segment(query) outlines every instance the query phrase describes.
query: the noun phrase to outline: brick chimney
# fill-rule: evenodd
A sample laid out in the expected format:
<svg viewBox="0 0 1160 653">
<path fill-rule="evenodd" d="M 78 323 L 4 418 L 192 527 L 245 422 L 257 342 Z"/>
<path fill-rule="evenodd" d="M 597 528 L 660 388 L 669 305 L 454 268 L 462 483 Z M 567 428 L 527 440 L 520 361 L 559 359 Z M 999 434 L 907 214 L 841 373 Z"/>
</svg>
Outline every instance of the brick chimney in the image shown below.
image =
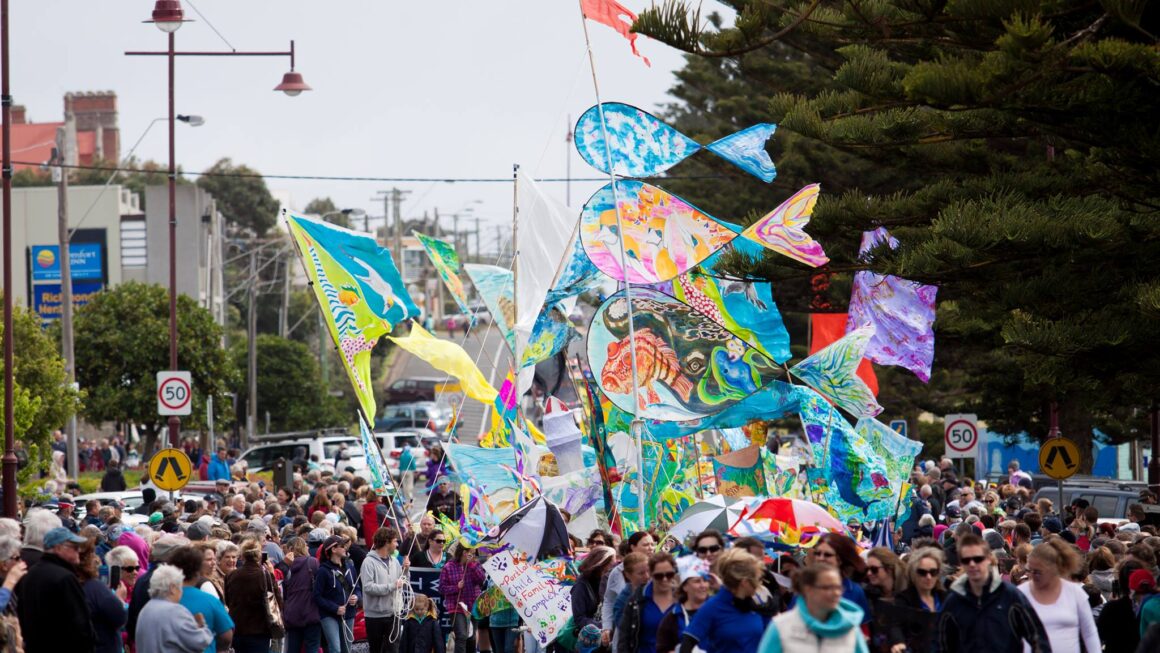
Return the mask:
<svg viewBox="0 0 1160 653">
<path fill-rule="evenodd" d="M 12 124 L 26 124 L 27 121 L 26 116 L 26 107 L 23 105 L 12 105 L 10 109 Z"/>
<path fill-rule="evenodd" d="M 96 91 L 98 92 L 68 93 L 64 96 L 64 112 L 66 116 L 71 113 L 75 118 L 77 132 L 91 131 L 95 133 L 95 156 L 108 161 L 118 161 L 120 157 L 119 150 L 119 138 L 118 117 L 115 92 L 109 91 Z"/>
</svg>

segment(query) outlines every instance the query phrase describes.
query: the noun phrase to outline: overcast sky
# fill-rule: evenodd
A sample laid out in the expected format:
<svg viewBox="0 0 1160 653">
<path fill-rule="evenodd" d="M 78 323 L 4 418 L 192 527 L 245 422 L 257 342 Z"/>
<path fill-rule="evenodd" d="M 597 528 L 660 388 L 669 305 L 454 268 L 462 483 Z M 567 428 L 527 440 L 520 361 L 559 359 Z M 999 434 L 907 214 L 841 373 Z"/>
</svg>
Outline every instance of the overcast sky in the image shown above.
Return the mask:
<svg viewBox="0 0 1160 653">
<path fill-rule="evenodd" d="M 237 50 L 286 50 L 291 38 L 296 40 L 297 68 L 314 90 L 293 99 L 272 91 L 288 68 L 288 58 L 178 58 L 176 77 L 177 113 L 204 115 L 207 124 L 198 128 L 177 124 L 177 161 L 186 170 L 201 171 L 227 155 L 266 174 L 379 177 L 510 177 L 514 162 L 538 177 L 564 177 L 568 150 L 564 141 L 569 115 L 573 121 L 595 100 L 576 0 L 467 0 L 412 2 L 393 0 L 199 0 L 183 3 L 189 22 L 176 33 L 178 50 L 228 50 L 211 23 Z M 153 0 L 11 2 L 12 90 L 16 103 L 25 105 L 33 122 L 62 120 L 62 95 L 68 91 L 112 90 L 117 93 L 123 157 L 153 119 L 166 115 L 165 57 L 126 57 L 126 50 L 164 50 L 166 37 L 149 23 Z M 472 204 L 488 224 L 511 224 L 511 183 L 405 183 L 267 179 L 271 190 L 287 192 L 297 209 L 316 196 L 331 196 L 339 207 L 362 207 L 374 216 L 383 214 L 375 192 L 396 186 L 412 192 L 403 205 L 405 217 L 435 209 L 446 215 Z M 605 26 L 589 23 L 602 97 L 654 110 L 666 101 L 681 54 L 640 36 L 638 46 L 652 62 L 651 68 L 632 55 L 627 41 Z M 167 155 L 164 121 L 151 128 L 136 152 L 140 158 L 165 162 Z M 572 204 L 578 208 L 598 184 L 573 183 Z M 573 177 L 599 176 L 572 153 Z M 634 11 L 647 6 L 646 0 L 621 0 Z M 564 183 L 545 186 L 563 201 Z M 485 243 L 496 238 L 492 227 L 484 232 Z"/>
</svg>

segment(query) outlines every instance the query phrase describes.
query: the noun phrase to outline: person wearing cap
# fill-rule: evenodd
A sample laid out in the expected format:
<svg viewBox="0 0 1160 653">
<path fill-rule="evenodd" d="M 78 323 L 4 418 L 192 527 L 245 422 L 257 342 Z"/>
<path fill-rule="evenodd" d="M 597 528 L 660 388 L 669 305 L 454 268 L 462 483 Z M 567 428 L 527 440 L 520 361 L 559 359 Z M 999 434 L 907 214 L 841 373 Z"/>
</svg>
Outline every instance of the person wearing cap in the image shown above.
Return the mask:
<svg viewBox="0 0 1160 653">
<path fill-rule="evenodd" d="M 63 526 L 75 534 L 79 531 L 78 525 L 73 515 L 75 504 L 73 497 L 68 494 L 62 494 L 57 501 L 58 508 L 57 515 L 61 520 Z"/>
<path fill-rule="evenodd" d="M 319 611 L 321 628 L 326 651 L 330 653 L 349 653 L 351 644 L 345 633 L 344 623 L 346 612 L 357 604 L 358 597 L 345 573 L 344 559 L 346 554 L 346 539 L 331 536 L 325 540 L 319 550 L 320 565 L 315 577 L 314 597 Z"/>
<path fill-rule="evenodd" d="M 78 578 L 79 546 L 87 541 L 63 527 L 56 527 L 44 534 L 44 553 L 39 563 L 32 567 L 16 589 L 17 609 L 25 653 L 77 651 L 94 651 L 95 639 L 90 611 Z"/>
<path fill-rule="evenodd" d="M 1142 638 L 1151 624 L 1160 624 L 1160 593 L 1157 593 L 1157 582 L 1151 571 L 1147 569 L 1140 569 L 1133 572 L 1129 578 L 1129 585 L 1134 604 L 1138 606 L 1139 624 L 1139 634 Z"/>
<path fill-rule="evenodd" d="M 678 606 L 662 618 L 657 631 L 656 648 L 657 653 L 674 653 L 686 629 L 694 616 L 709 597 L 709 585 L 707 579 L 709 575 L 709 567 L 707 563 L 692 556 L 677 559 L 678 578 L 677 597 L 680 602 Z"/>
</svg>

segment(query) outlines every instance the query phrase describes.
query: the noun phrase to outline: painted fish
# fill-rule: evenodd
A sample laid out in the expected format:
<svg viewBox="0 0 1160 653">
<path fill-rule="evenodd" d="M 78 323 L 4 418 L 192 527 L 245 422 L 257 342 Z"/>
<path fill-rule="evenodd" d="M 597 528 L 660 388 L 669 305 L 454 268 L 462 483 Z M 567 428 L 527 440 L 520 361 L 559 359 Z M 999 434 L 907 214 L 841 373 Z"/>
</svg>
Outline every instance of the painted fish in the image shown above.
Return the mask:
<svg viewBox="0 0 1160 653">
<path fill-rule="evenodd" d="M 607 350 L 607 360 L 601 372 L 601 381 L 604 387 L 622 394 L 630 394 L 632 390 L 632 340 L 635 340 L 636 359 L 639 383 L 646 391 L 647 401 L 637 398 L 641 408 L 661 401 L 653 385 L 660 381 L 673 390 L 685 402 L 689 402 L 694 385 L 681 371 L 676 354 L 672 348 L 648 327 L 635 332 L 634 338 L 626 337 L 622 340 L 609 343 Z"/>
<path fill-rule="evenodd" d="M 655 284 L 670 280 L 693 269 L 739 238 L 776 252 L 813 267 L 824 265 L 829 261 L 821 246 L 804 231 L 816 203 L 820 187 L 816 183 L 805 187 L 746 229 L 717 219 L 680 198 L 652 185 L 634 180 L 622 180 L 602 187 L 585 204 L 581 217 L 581 242 L 588 257 L 597 268 L 614 279 L 639 284 Z M 627 275 L 620 262 L 621 224 L 623 229 Z"/>
<path fill-rule="evenodd" d="M 605 133 L 611 146 L 611 166 L 615 174 L 628 177 L 649 177 L 658 175 L 702 149 L 708 150 L 748 173 L 768 183 L 776 178 L 776 168 L 765 148 L 766 141 L 774 135 L 777 125 L 768 123 L 758 124 L 703 146 L 646 111 L 623 103 L 609 102 L 591 107 L 577 121 L 575 132 L 576 149 L 588 164 L 605 173 L 609 173 L 609 154 L 605 144 Z"/>
</svg>

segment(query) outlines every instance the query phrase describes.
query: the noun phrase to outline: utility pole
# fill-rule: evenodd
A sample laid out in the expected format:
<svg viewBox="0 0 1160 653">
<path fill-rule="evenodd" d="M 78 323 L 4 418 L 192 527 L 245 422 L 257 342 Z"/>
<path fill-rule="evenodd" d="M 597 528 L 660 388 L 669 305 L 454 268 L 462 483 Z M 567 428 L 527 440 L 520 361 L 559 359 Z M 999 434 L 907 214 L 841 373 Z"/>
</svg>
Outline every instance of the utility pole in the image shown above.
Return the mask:
<svg viewBox="0 0 1160 653">
<path fill-rule="evenodd" d="M 284 258 L 283 269 L 284 281 L 283 285 L 282 302 L 279 318 L 279 335 L 284 338 L 288 337 L 288 315 L 290 300 L 291 260 L 291 253 Z"/>
<path fill-rule="evenodd" d="M 249 344 L 248 357 L 248 402 L 246 439 L 245 446 L 249 445 L 256 433 L 257 395 L 257 347 L 256 338 L 257 324 L 256 313 L 257 277 L 257 247 L 251 244 L 249 267 L 250 282 L 248 304 L 248 340 Z"/>
<path fill-rule="evenodd" d="M 482 261 L 482 253 L 480 247 L 480 227 L 481 217 L 474 217 L 475 225 L 475 237 L 476 243 L 475 252 L 477 261 Z"/>
<path fill-rule="evenodd" d="M 434 283 L 436 290 L 435 308 L 434 306 L 433 317 L 435 325 L 442 324 L 444 316 L 444 284 L 439 280 L 437 275 L 433 273 Z M 434 210 L 434 220 L 432 232 L 437 238 L 440 234 L 440 218 L 437 206 Z"/>
<path fill-rule="evenodd" d="M 571 168 L 571 154 L 574 135 L 572 129 L 572 123 L 570 114 L 567 119 L 566 146 L 566 205 L 570 206 Z"/>
<path fill-rule="evenodd" d="M 402 228 L 401 203 L 404 196 L 409 195 L 411 191 L 406 191 L 396 188 L 388 190 L 378 191 L 376 199 L 382 199 L 384 206 L 384 225 L 389 224 L 393 208 L 394 230 L 393 256 L 402 276 Z"/>
<path fill-rule="evenodd" d="M 58 192 L 58 223 L 59 261 L 61 276 L 61 301 L 62 355 L 65 361 L 66 381 L 69 387 L 75 387 L 75 364 L 71 267 L 68 193 L 69 189 L 68 170 L 63 166 L 69 163 L 70 146 L 69 129 L 74 118 L 71 112 L 65 116 L 65 126 L 58 128 L 56 135 L 56 146 L 54 150 L 55 174 L 59 175 Z M 79 478 L 79 468 L 76 417 L 74 413 L 66 426 L 67 436 L 67 465 L 69 474 L 74 478 Z"/>
<path fill-rule="evenodd" d="M 453 221 L 453 239 L 454 247 L 457 253 L 460 253 L 461 248 L 460 246 L 459 223 L 460 214 L 456 213 L 452 215 Z"/>
</svg>

